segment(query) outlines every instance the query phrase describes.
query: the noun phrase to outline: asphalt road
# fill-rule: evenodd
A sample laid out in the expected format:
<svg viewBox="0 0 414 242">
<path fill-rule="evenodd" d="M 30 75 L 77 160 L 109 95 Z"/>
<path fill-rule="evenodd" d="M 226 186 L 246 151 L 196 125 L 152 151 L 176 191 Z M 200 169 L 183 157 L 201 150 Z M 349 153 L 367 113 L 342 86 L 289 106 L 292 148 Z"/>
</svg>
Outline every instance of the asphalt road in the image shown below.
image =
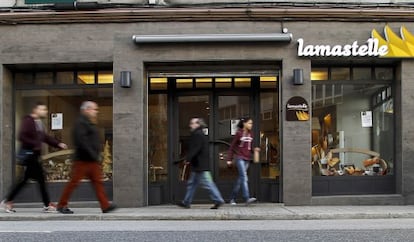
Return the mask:
<svg viewBox="0 0 414 242">
<path fill-rule="evenodd" d="M 60 221 L 0 222 L 0 241 L 40 241 L 44 242 L 51 241 L 118 241 L 157 241 L 161 242 L 174 241 L 264 241 L 380 241 L 414 241 L 414 219 L 382 219 L 358 220 L 299 220 L 291 221 L 287 220 L 267 221 Z"/>
</svg>

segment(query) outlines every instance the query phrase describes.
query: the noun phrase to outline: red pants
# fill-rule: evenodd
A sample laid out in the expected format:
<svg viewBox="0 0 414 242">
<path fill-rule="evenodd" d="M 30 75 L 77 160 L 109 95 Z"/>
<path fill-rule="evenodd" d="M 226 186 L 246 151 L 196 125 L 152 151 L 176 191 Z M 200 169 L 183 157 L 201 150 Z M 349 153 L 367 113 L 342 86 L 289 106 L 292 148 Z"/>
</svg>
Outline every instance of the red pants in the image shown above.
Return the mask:
<svg viewBox="0 0 414 242">
<path fill-rule="evenodd" d="M 65 188 L 59 202 L 58 207 L 59 208 L 63 207 L 67 207 L 69 199 L 72 193 L 79 183 L 84 177 L 89 178 L 95 190 L 98 199 L 100 203 L 101 209 L 107 209 L 110 205 L 106 196 L 102 180 L 102 171 L 101 166 L 98 162 L 94 162 L 74 161 L 72 169 L 72 174 L 71 179 Z"/>
</svg>

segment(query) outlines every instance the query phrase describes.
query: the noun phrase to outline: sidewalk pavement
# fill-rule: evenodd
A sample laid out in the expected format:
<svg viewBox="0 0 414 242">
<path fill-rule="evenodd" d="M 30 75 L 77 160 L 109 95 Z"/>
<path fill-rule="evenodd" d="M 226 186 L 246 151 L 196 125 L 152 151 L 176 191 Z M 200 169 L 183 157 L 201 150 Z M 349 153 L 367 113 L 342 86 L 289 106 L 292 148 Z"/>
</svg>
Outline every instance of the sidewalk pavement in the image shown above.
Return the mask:
<svg viewBox="0 0 414 242">
<path fill-rule="evenodd" d="M 227 204 L 216 210 L 209 209 L 211 205 L 203 204 L 192 205 L 191 209 L 186 209 L 178 207 L 174 205 L 164 205 L 135 208 L 120 208 L 111 213 L 102 214 L 100 208 L 73 208 L 75 213 L 69 215 L 57 213 L 42 213 L 40 208 L 16 207 L 17 212 L 12 214 L 6 213 L 0 210 L 0 221 L 37 221 L 41 220 L 45 221 L 70 220 L 168 220 L 304 220 L 327 219 L 368 219 L 401 218 L 414 218 L 414 206 L 410 205 L 404 206 L 285 206 L 282 204 L 258 203 L 247 207 L 243 205 L 232 206 Z"/>
</svg>

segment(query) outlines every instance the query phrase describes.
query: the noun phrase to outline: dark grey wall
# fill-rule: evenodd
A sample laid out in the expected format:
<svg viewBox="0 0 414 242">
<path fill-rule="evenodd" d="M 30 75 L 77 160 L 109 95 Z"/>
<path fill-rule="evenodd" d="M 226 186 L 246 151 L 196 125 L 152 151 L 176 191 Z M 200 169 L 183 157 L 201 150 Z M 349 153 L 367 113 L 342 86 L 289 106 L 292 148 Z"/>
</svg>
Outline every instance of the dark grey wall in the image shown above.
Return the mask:
<svg viewBox="0 0 414 242">
<path fill-rule="evenodd" d="M 32 25 L 0 26 L 0 41 L 2 44 L 0 48 L 0 63 L 5 64 L 44 63 L 76 63 L 99 62 L 112 62 L 113 37 L 113 33 L 117 27 L 114 25 L 75 24 L 71 25 Z"/>
<path fill-rule="evenodd" d="M 414 89 L 414 60 L 403 60 L 401 64 L 401 100 L 401 127 L 402 133 L 401 142 L 402 154 L 401 158 L 402 172 L 402 193 L 404 196 L 407 204 L 413 204 L 414 202 L 414 155 L 414 147 L 413 143 L 414 139 L 414 123 L 412 122 L 414 111 L 414 95 L 413 97 Z"/>
<path fill-rule="evenodd" d="M 13 115 L 11 115 L 13 106 L 12 101 L 12 75 L 4 66 L 0 65 L 0 77 L 2 78 L 1 82 L 0 91 L 0 129 L 1 127 L 0 136 L 0 191 L 0 195 L 5 194 L 9 188 L 11 184 L 12 180 L 12 164 L 11 162 L 13 157 L 11 150 L 12 150 L 13 138 L 12 120 Z"/>
<path fill-rule="evenodd" d="M 146 121 L 147 117 L 144 111 L 146 108 L 146 80 L 144 76 L 142 64 L 138 61 L 140 57 L 133 54 L 135 47 L 132 42 L 132 35 L 115 34 L 114 42 L 116 46 L 114 53 L 114 114 L 113 118 L 114 138 L 113 142 L 114 174 L 114 199 L 120 206 L 127 207 L 132 207 L 143 206 L 147 204 L 147 156 L 146 147 L 147 136 Z M 132 72 L 132 88 L 121 88 L 118 82 L 120 74 L 123 70 Z"/>
<path fill-rule="evenodd" d="M 310 203 L 312 192 L 312 184 L 311 180 L 312 176 L 310 158 L 311 141 L 310 139 L 311 131 L 310 122 L 298 121 L 286 121 L 286 104 L 291 97 L 298 96 L 304 97 L 311 106 L 311 89 L 310 74 L 311 68 L 310 61 L 305 59 L 299 60 L 293 60 L 288 58 L 283 60 L 282 91 L 282 103 L 280 104 L 282 111 L 282 134 L 283 186 L 283 200 L 285 204 L 292 205 L 305 205 Z M 293 71 L 296 68 L 303 69 L 304 78 L 304 85 L 300 86 L 296 86 L 292 85 Z"/>
</svg>

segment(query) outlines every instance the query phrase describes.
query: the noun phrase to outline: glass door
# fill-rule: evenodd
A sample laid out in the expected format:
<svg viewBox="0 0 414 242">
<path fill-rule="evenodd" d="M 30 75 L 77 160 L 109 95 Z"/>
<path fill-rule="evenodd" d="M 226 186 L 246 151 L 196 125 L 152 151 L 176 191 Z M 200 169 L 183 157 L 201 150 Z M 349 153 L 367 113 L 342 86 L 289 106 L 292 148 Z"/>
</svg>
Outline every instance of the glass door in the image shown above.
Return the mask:
<svg viewBox="0 0 414 242">
<path fill-rule="evenodd" d="M 171 132 L 176 134 L 172 145 L 176 151 L 174 160 L 178 161 L 184 159 L 189 145 L 190 131 L 188 125 L 190 119 L 194 117 L 199 117 L 204 119 L 209 127 L 204 132 L 209 136 L 210 146 L 210 168 L 213 176 L 222 194 L 225 199 L 230 196 L 231 190 L 237 178 L 238 174 L 237 170 L 235 166 L 229 168 L 226 163 L 229 146 L 237 129 L 236 125 L 240 117 L 250 117 L 251 98 L 246 95 L 212 95 L 186 96 L 178 96 L 175 112 L 177 123 L 173 127 L 179 127 Z M 178 165 L 175 169 L 172 187 L 174 200 L 178 201 L 184 197 L 186 185 L 181 179 L 182 166 Z M 208 193 L 200 188 L 193 201 L 205 202 L 209 202 Z M 255 189 L 251 188 L 252 194 Z"/>
<path fill-rule="evenodd" d="M 209 123 L 210 117 L 210 99 L 209 95 L 199 95 L 195 96 L 178 96 L 175 110 L 173 114 L 177 123 L 172 126 L 177 127 L 172 130 L 174 137 L 172 146 L 174 147 L 175 161 L 181 161 L 185 159 L 189 145 L 190 134 L 189 123 L 190 119 L 196 117 L 204 119 L 208 127 L 210 127 Z M 182 162 L 179 162 L 175 168 L 172 183 L 173 199 L 176 202 L 184 198 L 186 188 L 186 184 L 181 178 L 182 167 L 181 166 Z M 200 189 L 196 194 L 194 201 L 196 202 L 200 200 L 208 200 L 208 194 Z M 206 135 L 209 135 L 208 128 L 205 131 Z M 213 166 L 210 164 L 211 170 Z"/>
<path fill-rule="evenodd" d="M 165 73 L 157 73 L 149 79 L 149 87 L 152 98 L 149 98 L 150 128 L 149 133 L 149 173 L 150 189 L 159 190 L 150 194 L 150 201 L 157 199 L 151 199 L 151 194 L 162 203 L 181 201 L 185 195 L 186 183 L 181 180 L 181 168 L 173 163 L 184 159 L 188 150 L 190 133 L 189 127 L 189 120 L 194 117 L 199 117 L 204 119 L 209 128 L 205 130 L 209 140 L 210 167 L 213 177 L 225 200 L 228 200 L 239 173 L 235 166 L 228 168 L 226 163 L 228 150 L 235 133 L 237 123 L 240 117 L 252 117 L 254 125 L 254 145 L 261 147 L 260 162 L 249 167 L 249 183 L 251 196 L 256 196 L 259 201 L 280 202 L 279 193 L 281 171 L 279 131 L 279 113 L 278 74 L 274 72 L 264 75 L 263 73 L 246 75 L 238 73 L 221 73 L 217 76 L 207 73 L 197 73 L 193 76 L 189 73 L 180 73 L 176 76 L 164 77 Z M 194 202 L 210 202 L 206 191 L 199 189 L 194 198 Z"/>
<path fill-rule="evenodd" d="M 214 134 L 214 157 L 213 161 L 214 161 L 217 184 L 225 200 L 229 198 L 234 184 L 238 177 L 238 172 L 236 166 L 228 167 L 226 163 L 228 150 L 230 145 L 237 130 L 237 123 L 241 117 L 252 117 L 251 112 L 251 97 L 247 95 L 219 95 L 215 97 L 216 102 L 214 106 L 215 108 L 213 121 L 215 125 Z M 253 196 L 255 193 L 254 183 L 250 182 L 250 192 Z M 250 172 L 249 176 L 254 176 L 254 172 Z M 253 181 L 256 178 L 251 177 Z"/>
<path fill-rule="evenodd" d="M 218 178 L 221 180 L 235 180 L 237 177 L 237 172 L 232 169 L 228 169 L 226 164 L 227 158 L 227 154 L 229 147 L 237 130 L 237 123 L 241 117 L 250 117 L 250 96 L 217 96 L 218 101 L 217 108 L 215 117 L 215 123 L 217 124 L 217 128 L 215 130 L 215 135 L 216 149 L 217 155 L 215 156 L 218 167 Z"/>
</svg>

